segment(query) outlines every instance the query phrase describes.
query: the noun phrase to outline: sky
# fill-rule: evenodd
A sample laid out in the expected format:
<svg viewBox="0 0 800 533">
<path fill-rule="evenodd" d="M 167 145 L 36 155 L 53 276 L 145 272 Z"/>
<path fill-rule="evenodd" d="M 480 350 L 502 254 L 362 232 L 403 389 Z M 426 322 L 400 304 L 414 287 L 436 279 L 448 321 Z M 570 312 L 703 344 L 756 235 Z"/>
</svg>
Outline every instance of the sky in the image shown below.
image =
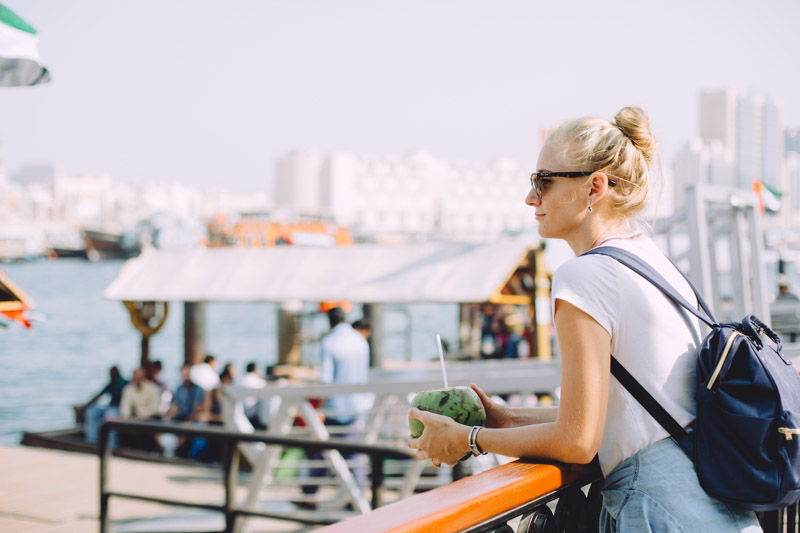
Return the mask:
<svg viewBox="0 0 800 533">
<path fill-rule="evenodd" d="M 0 130 L 7 170 L 11 175 L 24 165 L 58 163 L 66 174 L 109 173 L 117 181 L 136 183 L 166 180 L 237 191 L 272 191 L 276 158 L 296 149 L 397 157 L 419 149 L 456 163 L 479 166 L 499 157 L 515 159 L 526 169 L 535 167 L 542 129 L 562 119 L 588 115 L 610 118 L 627 104 L 646 108 L 666 166 L 685 142 L 698 134 L 699 92 L 726 88 L 770 94 L 782 102 L 784 124 L 800 127 L 800 2 L 789 0 L 744 1 L 740 0 L 603 1 L 297 0 L 140 0 L 132 3 L 101 0 L 1 0 L 38 30 L 42 60 L 53 76 L 50 85 L 22 88 L 0 88 Z"/>
</svg>

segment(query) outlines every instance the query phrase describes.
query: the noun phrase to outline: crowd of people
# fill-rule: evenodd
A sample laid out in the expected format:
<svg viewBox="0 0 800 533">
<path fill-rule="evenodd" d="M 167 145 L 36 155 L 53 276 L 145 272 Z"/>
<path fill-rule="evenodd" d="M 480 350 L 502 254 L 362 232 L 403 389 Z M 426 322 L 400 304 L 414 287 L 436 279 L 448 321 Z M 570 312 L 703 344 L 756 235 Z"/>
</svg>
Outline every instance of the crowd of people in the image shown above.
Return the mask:
<svg viewBox="0 0 800 533">
<path fill-rule="evenodd" d="M 267 366 L 262 376 L 255 362 L 249 362 L 240 376 L 234 364 L 228 363 L 219 369 L 216 356 L 208 354 L 201 363 L 182 365 L 178 386 L 170 387 L 161 377 L 162 364 L 157 360 L 134 370 L 129 381 L 116 365 L 109 368 L 109 382 L 84 404 L 75 406 L 76 421 L 83 427 L 86 442 L 93 444 L 98 441 L 100 425 L 107 420 L 157 420 L 180 423 L 223 425 L 222 396 L 224 388 L 231 384 L 248 389 L 264 389 L 273 378 L 273 366 Z M 361 383 L 366 381 L 369 367 L 369 350 L 367 341 L 371 332 L 369 321 L 363 317 L 352 324 L 346 323 L 344 310 L 338 307 L 327 311 L 332 330 L 320 341 L 320 383 Z M 201 460 L 213 460 L 217 451 L 214 444 L 202 438 L 182 439 L 169 434 L 155 435 L 118 434 L 110 432 L 110 445 L 128 447 Z M 325 419 L 326 425 L 349 425 L 369 409 L 362 395 L 344 395 L 317 401 L 318 406 L 334 413 Z M 275 412 L 276 402 L 269 398 L 247 397 L 243 402 L 245 416 L 255 429 L 267 429 Z M 321 470 L 310 475 L 324 475 Z"/>
<path fill-rule="evenodd" d="M 161 377 L 161 363 L 156 361 L 134 370 L 129 381 L 124 377 L 117 366 L 109 368 L 109 382 L 84 404 L 75 406 L 76 421 L 83 427 L 86 442 L 93 444 L 98 441 L 100 425 L 107 420 L 159 420 L 175 422 L 222 425 L 222 389 L 233 383 L 245 388 L 258 389 L 267 387 L 267 381 L 259 372 L 255 362 L 247 363 L 245 372 L 238 380 L 236 367 L 231 363 L 226 364 L 218 373 L 216 356 L 208 354 L 202 362 L 194 365 L 185 364 L 181 369 L 181 380 L 176 387 L 170 387 Z M 209 454 L 208 443 L 201 439 L 179 440 L 176 450 L 163 450 L 162 444 L 153 436 L 131 435 L 112 432 L 110 436 L 110 445 L 131 447 L 200 459 Z M 271 414 L 270 401 L 262 402 L 255 398 L 248 398 L 245 402 L 245 414 L 256 429 L 266 429 Z M 267 367 L 267 376 L 271 370 Z"/>
</svg>

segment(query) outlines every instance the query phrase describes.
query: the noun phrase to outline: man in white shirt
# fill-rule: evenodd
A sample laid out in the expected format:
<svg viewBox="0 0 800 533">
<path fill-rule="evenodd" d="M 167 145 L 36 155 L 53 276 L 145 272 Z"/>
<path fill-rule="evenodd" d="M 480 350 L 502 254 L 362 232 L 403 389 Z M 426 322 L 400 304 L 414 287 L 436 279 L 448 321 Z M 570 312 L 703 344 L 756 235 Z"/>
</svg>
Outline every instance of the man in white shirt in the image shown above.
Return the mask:
<svg viewBox="0 0 800 533">
<path fill-rule="evenodd" d="M 192 382 L 201 387 L 206 391 L 214 390 L 219 383 L 219 377 L 216 371 L 217 365 L 215 356 L 208 354 L 204 359 L 203 363 L 196 364 L 191 367 L 190 374 Z"/>
<path fill-rule="evenodd" d="M 255 429 L 265 429 L 268 420 L 261 420 L 261 403 L 264 401 L 253 397 L 248 397 L 243 400 L 243 404 L 245 415 L 251 423 Z M 264 389 L 267 385 L 266 380 L 259 375 L 255 362 L 249 362 L 246 367 L 246 373 L 239 379 L 237 384 L 243 388 L 254 389 Z"/>
<path fill-rule="evenodd" d="M 367 340 L 346 321 L 346 315 L 339 306 L 327 311 L 331 330 L 320 342 L 320 358 L 319 381 L 323 383 L 352 384 L 366 383 L 368 379 L 369 365 L 369 348 Z M 328 397 L 323 404 L 326 412 L 325 421 L 326 426 L 356 426 L 363 419 L 370 407 L 370 395 L 362 393 L 345 394 Z M 358 483 L 363 485 L 367 476 L 364 467 L 360 465 L 353 468 L 353 473 Z M 326 468 L 311 468 L 308 474 L 312 477 L 322 477 L 328 474 Z M 316 494 L 318 486 L 314 485 L 305 485 L 300 488 L 308 496 Z M 336 437 L 358 440 L 363 436 L 356 431 L 348 434 L 335 434 Z M 292 502 L 302 508 L 316 508 L 315 501 Z M 316 452 L 310 458 L 319 459 L 323 456 Z M 347 460 L 353 457 L 349 454 L 343 454 Z"/>
<path fill-rule="evenodd" d="M 346 321 L 345 313 L 339 306 L 327 312 L 332 330 L 320 341 L 320 358 L 319 381 L 323 383 L 352 384 L 366 383 L 368 379 L 369 365 L 369 346 L 367 340 Z M 358 417 L 366 413 L 370 407 L 367 395 L 361 393 L 335 396 L 328 398 L 324 405 L 326 411 L 330 410 L 331 414 L 325 417 L 328 425 L 349 425 Z"/>
</svg>

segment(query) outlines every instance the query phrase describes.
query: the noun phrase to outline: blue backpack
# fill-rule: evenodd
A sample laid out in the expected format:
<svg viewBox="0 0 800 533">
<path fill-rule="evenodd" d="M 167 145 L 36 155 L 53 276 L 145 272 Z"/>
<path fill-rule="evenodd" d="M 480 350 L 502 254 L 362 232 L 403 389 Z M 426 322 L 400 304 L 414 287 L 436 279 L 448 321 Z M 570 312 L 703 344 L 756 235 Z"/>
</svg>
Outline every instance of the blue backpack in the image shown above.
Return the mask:
<svg viewBox="0 0 800 533">
<path fill-rule="evenodd" d="M 717 323 L 709 308 L 688 278 L 684 276 L 696 295 L 701 312 L 685 300 L 658 272 L 636 255 L 616 247 L 598 247 L 582 255 L 599 254 L 611 257 L 640 275 L 662 291 L 668 298 L 694 315 L 711 328 L 698 351 L 696 379 L 696 419 L 687 431 L 611 356 L 611 371 L 615 377 L 669 433 L 693 461 L 700 482 L 707 493 L 720 500 L 754 511 L 768 511 L 782 508 L 800 501 L 800 377 L 796 368 L 781 354 L 781 340 L 773 331 L 753 315 L 748 315 L 739 323 Z M 765 342 L 764 335 L 775 345 Z"/>
</svg>

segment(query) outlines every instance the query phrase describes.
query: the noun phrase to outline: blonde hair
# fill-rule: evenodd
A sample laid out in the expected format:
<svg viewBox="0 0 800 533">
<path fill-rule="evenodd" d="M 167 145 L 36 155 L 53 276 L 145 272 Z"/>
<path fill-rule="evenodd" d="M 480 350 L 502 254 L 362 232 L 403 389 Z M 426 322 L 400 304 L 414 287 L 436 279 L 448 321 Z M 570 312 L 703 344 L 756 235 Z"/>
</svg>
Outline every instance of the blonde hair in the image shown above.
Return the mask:
<svg viewBox="0 0 800 533">
<path fill-rule="evenodd" d="M 649 175 L 654 162 L 657 158 L 657 142 L 650 131 L 648 114 L 641 107 L 625 107 L 616 114 L 613 122 L 603 119 L 589 117 L 571 120 L 557 124 L 548 134 L 545 142 L 562 149 L 562 155 L 568 164 L 582 171 L 601 171 L 607 174 L 610 180 L 616 181 L 616 186 L 609 189 L 612 212 L 628 219 L 642 211 L 646 203 L 649 186 Z"/>
</svg>

